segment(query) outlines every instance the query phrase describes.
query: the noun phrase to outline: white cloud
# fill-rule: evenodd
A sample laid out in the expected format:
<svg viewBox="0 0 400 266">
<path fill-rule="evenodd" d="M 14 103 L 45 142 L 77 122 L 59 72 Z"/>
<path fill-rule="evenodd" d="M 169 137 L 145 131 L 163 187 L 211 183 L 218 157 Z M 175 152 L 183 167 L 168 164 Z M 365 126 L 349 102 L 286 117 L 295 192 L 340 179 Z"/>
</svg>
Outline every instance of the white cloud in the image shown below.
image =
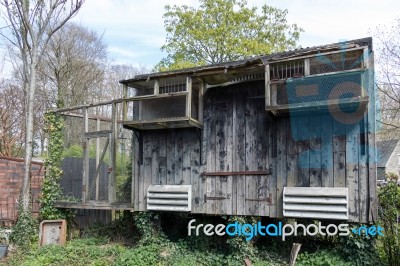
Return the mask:
<svg viewBox="0 0 400 266">
<path fill-rule="evenodd" d="M 104 32 L 104 39 L 109 45 L 111 54 L 119 61 L 134 61 L 139 64 L 154 65 L 164 56 L 159 49 L 165 43 L 165 35 L 163 19 L 164 8 L 165 4 L 176 5 L 185 4 L 198 7 L 198 1 L 170 0 L 161 1 L 153 0 L 144 1 L 132 0 L 100 0 L 96 1 L 86 1 L 81 12 L 73 19 L 99 32 Z M 315 0 L 311 1 L 271 0 L 267 4 L 289 11 L 287 18 L 289 23 L 296 23 L 305 30 L 300 39 L 300 45 L 304 47 L 327 44 L 346 39 L 353 39 L 370 36 L 370 30 L 374 30 L 379 24 L 390 25 L 395 18 L 400 7 L 400 1 L 390 0 L 385 2 L 373 0 L 341 0 L 331 1 Z M 265 4 L 265 0 L 248 0 L 249 5 L 260 7 Z"/>
</svg>

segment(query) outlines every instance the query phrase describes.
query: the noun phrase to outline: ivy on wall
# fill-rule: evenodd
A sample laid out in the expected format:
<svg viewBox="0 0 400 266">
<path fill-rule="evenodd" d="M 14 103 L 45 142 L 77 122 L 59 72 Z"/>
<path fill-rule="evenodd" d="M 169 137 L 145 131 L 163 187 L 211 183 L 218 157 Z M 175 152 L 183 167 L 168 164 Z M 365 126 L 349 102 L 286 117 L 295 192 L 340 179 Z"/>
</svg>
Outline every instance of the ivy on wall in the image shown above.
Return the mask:
<svg viewBox="0 0 400 266">
<path fill-rule="evenodd" d="M 44 179 L 42 187 L 42 195 L 40 199 L 40 218 L 49 220 L 54 219 L 65 219 L 70 220 L 73 216 L 74 212 L 65 209 L 61 209 L 54 207 L 54 203 L 59 200 L 63 199 L 60 183 L 63 173 L 61 168 L 63 148 L 63 132 L 64 124 L 61 116 L 52 112 L 48 112 L 45 116 L 45 129 L 48 135 L 48 151 L 45 160 L 46 173 Z"/>
</svg>

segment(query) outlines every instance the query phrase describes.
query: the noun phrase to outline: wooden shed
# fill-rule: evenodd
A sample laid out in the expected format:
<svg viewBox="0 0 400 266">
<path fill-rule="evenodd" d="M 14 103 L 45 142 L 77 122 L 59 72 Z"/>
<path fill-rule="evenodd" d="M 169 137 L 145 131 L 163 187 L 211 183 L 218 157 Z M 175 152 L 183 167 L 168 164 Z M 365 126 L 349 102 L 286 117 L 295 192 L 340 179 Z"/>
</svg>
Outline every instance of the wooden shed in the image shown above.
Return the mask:
<svg viewBox="0 0 400 266">
<path fill-rule="evenodd" d="M 111 146 L 115 143 L 119 123 L 134 133 L 132 169 L 132 201 L 122 205 L 135 211 L 177 211 L 221 215 L 246 215 L 344 220 L 358 222 L 370 222 L 376 219 L 375 96 L 372 38 L 356 40 L 250 58 L 244 60 L 173 71 L 147 74 L 120 81 L 124 88 L 124 98 L 111 101 L 111 127 L 109 131 L 97 131 L 102 138 L 109 133 Z M 97 105 L 82 106 L 86 141 L 97 134 L 88 130 L 87 123 L 91 118 L 86 109 Z M 110 173 L 108 206 L 115 206 L 115 179 Z M 84 192 L 81 207 L 89 205 Z M 88 172 L 84 172 L 83 182 L 89 182 Z M 123 116 L 118 117 L 118 104 Z M 66 112 L 72 109 L 62 109 L 57 112 Z M 60 203 L 59 207 L 69 207 Z"/>
</svg>

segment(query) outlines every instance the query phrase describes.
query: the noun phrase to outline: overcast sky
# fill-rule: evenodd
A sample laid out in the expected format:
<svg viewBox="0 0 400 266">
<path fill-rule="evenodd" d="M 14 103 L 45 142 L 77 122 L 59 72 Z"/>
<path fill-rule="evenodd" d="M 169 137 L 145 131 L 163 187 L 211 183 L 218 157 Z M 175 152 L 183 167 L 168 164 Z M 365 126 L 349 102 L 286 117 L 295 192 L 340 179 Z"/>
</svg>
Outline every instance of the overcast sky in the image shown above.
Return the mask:
<svg viewBox="0 0 400 266">
<path fill-rule="evenodd" d="M 108 46 L 110 54 L 114 59 L 116 63 L 122 63 L 136 65 L 144 65 L 151 67 L 160 61 L 163 55 L 159 48 L 164 44 L 166 35 L 162 17 L 165 4 L 189 5 L 198 6 L 198 1 L 190 0 L 166 0 L 162 1 L 152 0 L 87 0 L 74 20 L 104 35 L 104 39 Z M 299 0 L 295 1 L 281 0 L 262 1 L 258 0 L 248 0 L 248 5 L 261 7 L 264 3 L 283 9 L 288 9 L 288 23 L 296 23 L 306 31 L 301 35 L 299 44 L 303 47 L 333 43 L 338 41 L 355 39 L 370 36 L 370 32 L 380 25 L 390 26 L 396 17 L 400 17 L 400 1 L 394 0 L 383 1 L 371 0 L 338 0 L 334 1 L 316 0 Z"/>
</svg>

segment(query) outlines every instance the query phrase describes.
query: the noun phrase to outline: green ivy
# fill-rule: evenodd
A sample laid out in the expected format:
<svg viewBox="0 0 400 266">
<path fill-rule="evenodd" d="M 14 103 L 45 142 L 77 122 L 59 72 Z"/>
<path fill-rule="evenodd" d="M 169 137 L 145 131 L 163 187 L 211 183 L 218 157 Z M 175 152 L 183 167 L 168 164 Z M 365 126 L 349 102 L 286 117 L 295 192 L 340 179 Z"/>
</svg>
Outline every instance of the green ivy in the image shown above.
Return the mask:
<svg viewBox="0 0 400 266">
<path fill-rule="evenodd" d="M 34 243 L 37 243 L 38 237 L 38 229 L 37 231 L 38 225 L 37 220 L 32 217 L 32 214 L 30 209 L 27 211 L 23 212 L 20 206 L 19 211 L 18 220 L 16 224 L 13 228 L 13 231 L 11 235 L 11 241 L 23 249 L 26 250 L 30 249 Z"/>
<path fill-rule="evenodd" d="M 165 234 L 162 231 L 160 224 L 160 219 L 158 214 L 153 212 L 137 212 L 134 217 L 134 219 L 135 225 L 137 229 L 141 236 L 141 242 L 143 243 L 147 243 L 158 242 L 166 240 Z"/>
<path fill-rule="evenodd" d="M 372 236 L 360 235 L 351 234 L 347 236 L 339 236 L 339 242 L 340 252 L 343 258 L 352 263 L 352 265 L 368 266 L 369 265 L 373 266 L 377 265 L 381 265 L 375 249 L 376 238 Z M 363 224 L 354 224 L 355 227 L 368 226 Z"/>
<path fill-rule="evenodd" d="M 46 172 L 42 187 L 42 194 L 40 200 L 40 219 L 65 219 L 70 220 L 73 216 L 74 212 L 73 211 L 61 209 L 54 207 L 54 203 L 59 200 L 63 199 L 60 183 L 63 173 L 61 167 L 63 147 L 63 135 L 62 131 L 64 127 L 63 120 L 61 116 L 52 112 L 48 112 L 45 116 L 45 129 L 48 135 L 49 142 L 48 145 L 48 152 L 45 161 Z"/>
<path fill-rule="evenodd" d="M 237 236 L 228 238 L 227 243 L 229 247 L 229 250 L 234 260 L 241 261 L 246 258 L 253 258 L 257 257 L 257 250 L 254 245 L 256 241 L 257 237 L 255 237 L 249 241 L 246 240 L 246 236 L 242 235 L 243 236 Z M 237 222 L 240 224 L 253 224 L 257 223 L 259 217 L 247 216 L 230 216 L 228 220 L 229 223 L 233 223 Z"/>
</svg>

